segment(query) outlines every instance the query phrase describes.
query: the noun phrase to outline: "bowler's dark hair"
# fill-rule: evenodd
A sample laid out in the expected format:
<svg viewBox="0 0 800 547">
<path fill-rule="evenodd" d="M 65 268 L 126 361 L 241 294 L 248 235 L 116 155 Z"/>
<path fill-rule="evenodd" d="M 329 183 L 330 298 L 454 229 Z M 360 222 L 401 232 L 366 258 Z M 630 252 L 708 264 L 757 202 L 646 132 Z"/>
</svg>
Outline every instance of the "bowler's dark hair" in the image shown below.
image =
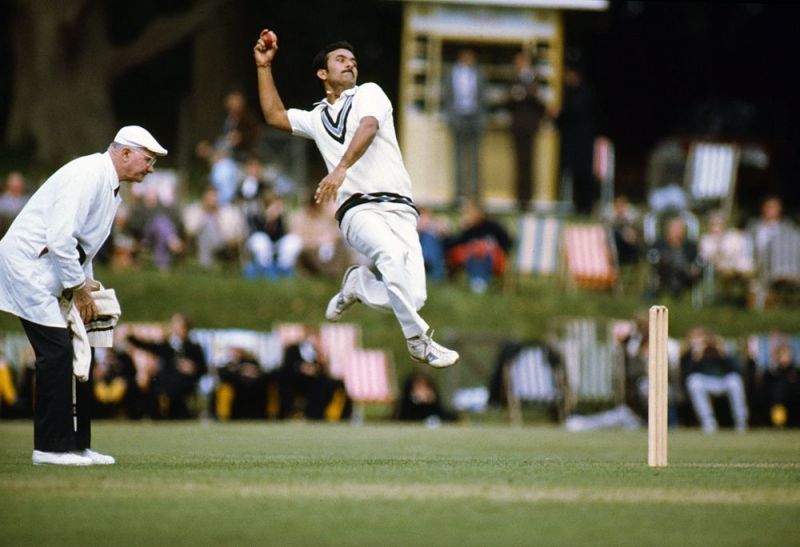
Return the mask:
<svg viewBox="0 0 800 547">
<path fill-rule="evenodd" d="M 348 41 L 337 41 L 327 45 L 316 54 L 312 62 L 312 68 L 316 74 L 319 69 L 327 70 L 327 58 L 329 53 L 338 49 L 344 49 L 348 50 L 355 55 L 353 46 Z"/>
</svg>

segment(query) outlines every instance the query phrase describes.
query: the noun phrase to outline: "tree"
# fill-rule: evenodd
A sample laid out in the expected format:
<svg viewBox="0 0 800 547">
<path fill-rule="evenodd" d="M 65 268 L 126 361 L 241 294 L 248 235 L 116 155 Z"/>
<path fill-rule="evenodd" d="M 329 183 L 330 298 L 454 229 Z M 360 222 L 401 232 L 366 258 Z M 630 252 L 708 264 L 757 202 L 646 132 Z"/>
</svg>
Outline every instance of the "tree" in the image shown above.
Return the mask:
<svg viewBox="0 0 800 547">
<path fill-rule="evenodd" d="M 203 23 L 208 20 L 225 0 L 199 0 L 182 12 L 158 16 L 152 19 L 135 38 L 125 45 L 116 45 L 108 38 L 107 3 L 100 0 L 16 0 L 13 5 L 11 22 L 13 57 L 12 98 L 6 138 L 7 144 L 16 145 L 31 142 L 35 145 L 36 160 L 48 164 L 60 163 L 92 149 L 102 149 L 108 142 L 115 128 L 111 94 L 111 85 L 130 68 L 150 60 L 184 40 Z"/>
</svg>

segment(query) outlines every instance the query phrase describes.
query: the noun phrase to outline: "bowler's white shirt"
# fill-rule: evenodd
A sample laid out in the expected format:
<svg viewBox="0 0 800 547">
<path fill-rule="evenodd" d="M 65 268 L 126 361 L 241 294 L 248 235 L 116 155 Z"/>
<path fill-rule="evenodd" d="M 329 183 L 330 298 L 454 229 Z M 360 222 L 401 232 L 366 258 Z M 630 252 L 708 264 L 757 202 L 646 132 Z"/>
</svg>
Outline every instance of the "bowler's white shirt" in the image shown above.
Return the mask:
<svg viewBox="0 0 800 547">
<path fill-rule="evenodd" d="M 41 325 L 65 328 L 66 323 L 59 309 L 58 297 L 64 289 L 79 285 L 88 277 L 92 277 L 92 260 L 110 233 L 121 198 L 117 192 L 120 182 L 109 153 L 105 152 L 77 158 L 60 168 L 36 191 L 16 218 L 0 243 L 0 309 Z M 87 257 L 82 267 L 79 263 L 78 244 L 84 251 Z"/>
<path fill-rule="evenodd" d="M 378 84 L 366 83 L 344 91 L 332 105 L 325 100 L 316 103 L 313 110 L 288 109 L 288 115 L 293 134 L 314 140 L 330 173 L 337 166 L 348 147 L 362 118 L 371 116 L 377 119 L 379 128 L 375 138 L 362 156 L 347 171 L 344 182 L 337 192 L 336 205 L 340 205 L 355 193 L 391 192 L 411 198 L 411 181 L 403 162 L 397 139 L 392 115 L 393 109 L 390 101 Z"/>
</svg>

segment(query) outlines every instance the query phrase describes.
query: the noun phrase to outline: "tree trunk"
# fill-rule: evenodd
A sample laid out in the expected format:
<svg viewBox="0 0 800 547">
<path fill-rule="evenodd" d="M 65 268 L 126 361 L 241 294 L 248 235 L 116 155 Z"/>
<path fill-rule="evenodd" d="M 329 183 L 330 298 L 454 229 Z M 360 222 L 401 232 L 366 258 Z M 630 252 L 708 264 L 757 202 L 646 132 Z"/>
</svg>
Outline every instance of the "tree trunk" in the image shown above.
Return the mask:
<svg viewBox="0 0 800 547">
<path fill-rule="evenodd" d="M 111 97 L 111 84 L 130 67 L 144 62 L 183 40 L 203 22 L 223 0 L 202 0 L 184 13 L 155 18 L 132 43 L 124 47 L 115 47 L 109 43 L 103 2 L 96 0 L 17 0 L 12 11 L 13 68 L 12 99 L 6 139 L 11 146 L 32 143 L 36 146 L 36 160 L 47 165 L 59 164 L 76 156 L 104 150 L 113 137 L 116 128 Z"/>
</svg>

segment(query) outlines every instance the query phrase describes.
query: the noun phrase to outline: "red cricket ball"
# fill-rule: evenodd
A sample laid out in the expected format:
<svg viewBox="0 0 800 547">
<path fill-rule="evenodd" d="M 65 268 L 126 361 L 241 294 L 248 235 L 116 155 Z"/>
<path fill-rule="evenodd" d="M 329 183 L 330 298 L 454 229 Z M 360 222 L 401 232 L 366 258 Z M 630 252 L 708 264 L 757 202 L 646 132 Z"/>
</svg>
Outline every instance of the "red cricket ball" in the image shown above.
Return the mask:
<svg viewBox="0 0 800 547">
<path fill-rule="evenodd" d="M 260 37 L 263 42 L 267 48 L 271 48 L 277 39 L 275 33 L 266 29 L 261 31 Z"/>
</svg>

